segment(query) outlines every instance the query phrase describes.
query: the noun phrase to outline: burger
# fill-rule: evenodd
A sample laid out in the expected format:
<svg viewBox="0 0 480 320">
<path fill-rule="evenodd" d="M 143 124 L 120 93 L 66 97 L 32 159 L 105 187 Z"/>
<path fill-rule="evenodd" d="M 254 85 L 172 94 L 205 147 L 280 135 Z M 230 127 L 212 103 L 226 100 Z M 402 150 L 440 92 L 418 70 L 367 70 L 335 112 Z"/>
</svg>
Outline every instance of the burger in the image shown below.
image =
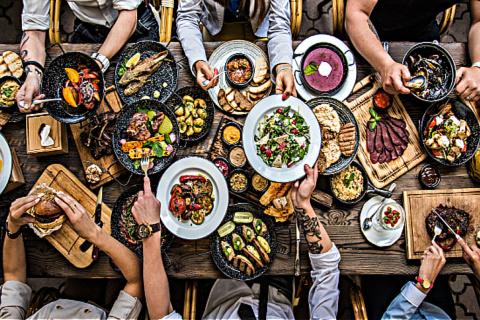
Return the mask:
<svg viewBox="0 0 480 320">
<path fill-rule="evenodd" d="M 55 197 L 57 192 L 56 190 L 48 186 L 44 183 L 38 185 L 32 190 L 31 195 L 41 195 L 40 201 L 26 212 L 35 218 L 35 222 L 33 222 L 33 227 L 42 233 L 49 233 L 48 231 L 55 229 L 55 230 L 62 225 L 66 218 L 63 210 L 59 207 L 55 201 Z"/>
</svg>

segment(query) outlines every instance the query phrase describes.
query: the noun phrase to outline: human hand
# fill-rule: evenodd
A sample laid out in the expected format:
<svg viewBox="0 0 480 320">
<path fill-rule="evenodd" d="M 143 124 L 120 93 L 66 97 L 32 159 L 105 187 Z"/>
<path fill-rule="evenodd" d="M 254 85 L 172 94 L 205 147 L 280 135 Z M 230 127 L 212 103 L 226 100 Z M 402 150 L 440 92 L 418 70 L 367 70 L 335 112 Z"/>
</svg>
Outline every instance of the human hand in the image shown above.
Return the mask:
<svg viewBox="0 0 480 320">
<path fill-rule="evenodd" d="M 160 222 L 160 202 L 156 199 L 155 195 L 151 192 L 150 180 L 147 175 L 144 178 L 144 190 L 139 192 L 137 200 L 134 205 L 132 209 L 132 213 L 135 219 L 138 224 L 147 224 L 152 225 Z"/>
<path fill-rule="evenodd" d="M 425 280 L 429 281 L 433 284 L 436 278 L 444 266 L 446 261 L 443 250 L 432 240 L 432 245 L 425 250 L 422 258 L 422 262 L 419 271 L 419 277 Z M 426 290 L 422 288 L 421 291 Z"/>
<path fill-rule="evenodd" d="M 13 233 L 19 230 L 22 226 L 35 221 L 34 217 L 30 216 L 25 212 L 32 207 L 40 201 L 40 197 L 37 195 L 31 195 L 29 196 L 16 199 L 12 204 L 11 203 L 9 214 L 7 218 L 8 226 L 8 231 Z"/>
<path fill-rule="evenodd" d="M 407 66 L 403 65 L 392 60 L 379 70 L 383 83 L 383 87 L 385 91 L 391 94 L 399 94 L 397 93 L 405 94 L 409 94 L 410 90 L 406 87 L 405 88 L 404 82 L 410 81 L 411 76 Z"/>
<path fill-rule="evenodd" d="M 196 78 L 197 82 L 202 89 L 207 90 L 216 86 L 218 82 L 218 77 L 212 80 L 214 76 L 218 75 L 218 71 L 217 68 L 213 69 L 209 66 L 207 62 L 200 60 L 195 63 L 195 67 L 197 74 Z M 206 81 L 209 81 L 207 85 L 205 87 L 202 83 Z"/>
<path fill-rule="evenodd" d="M 463 257 L 465 260 L 470 266 L 476 277 L 480 279 L 480 250 L 475 242 L 472 246 L 468 246 L 468 245 L 461 237 L 458 241 L 458 242 L 462 248 L 463 252 Z"/>
<path fill-rule="evenodd" d="M 461 67 L 457 72 L 455 81 L 456 85 L 456 93 L 464 99 L 476 102 L 480 100 L 480 68 L 476 67 L 471 67 L 469 68 L 465 67 Z"/>
<path fill-rule="evenodd" d="M 303 180 L 299 180 L 295 182 L 294 186 L 292 188 L 291 195 L 293 203 L 295 208 L 304 208 L 310 206 L 310 199 L 312 194 L 315 189 L 318 177 L 318 167 L 317 162 L 313 168 L 306 164 L 305 163 L 304 168 L 306 176 Z"/>
<path fill-rule="evenodd" d="M 35 71 L 30 71 L 27 76 L 25 81 L 19 90 L 16 96 L 17 105 L 20 112 L 25 113 L 39 110 L 41 107 L 41 105 L 31 105 L 33 100 L 42 99 L 44 98 L 44 94 L 40 94 L 41 79 L 41 75 Z"/>
<path fill-rule="evenodd" d="M 277 72 L 276 79 L 276 94 L 282 94 L 282 100 L 286 100 L 291 96 L 297 96 L 296 88 L 295 86 L 295 82 L 291 66 L 288 64 L 280 64 L 275 67 Z"/>
<path fill-rule="evenodd" d="M 95 243 L 95 239 L 99 232 L 101 232 L 101 228 L 97 226 L 91 216 L 87 212 L 83 206 L 70 196 L 62 192 L 58 192 L 55 198 L 55 202 L 60 206 L 67 216 L 71 223 L 75 231 L 77 232 L 79 236 L 91 242 L 91 243 Z"/>
</svg>

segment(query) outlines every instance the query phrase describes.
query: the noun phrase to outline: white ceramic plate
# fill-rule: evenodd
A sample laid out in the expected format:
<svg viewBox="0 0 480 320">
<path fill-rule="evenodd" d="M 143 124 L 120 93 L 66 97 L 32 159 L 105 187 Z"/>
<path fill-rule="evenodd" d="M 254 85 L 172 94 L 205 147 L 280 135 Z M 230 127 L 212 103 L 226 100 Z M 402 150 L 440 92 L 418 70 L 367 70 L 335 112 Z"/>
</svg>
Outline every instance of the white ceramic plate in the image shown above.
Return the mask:
<svg viewBox="0 0 480 320">
<path fill-rule="evenodd" d="M 7 185 L 11 175 L 12 169 L 12 156 L 10 148 L 7 141 L 4 136 L 0 133 L 0 158 L 1 162 L 0 169 L 0 194 L 3 192 Z"/>
<path fill-rule="evenodd" d="M 161 202 L 160 218 L 164 225 L 171 233 L 180 238 L 190 240 L 195 240 L 203 238 L 209 235 L 216 230 L 223 220 L 228 208 L 229 198 L 228 186 L 224 177 L 215 165 L 211 162 L 205 159 L 197 157 L 188 157 L 174 162 L 163 174 L 158 185 L 156 198 Z M 173 186 L 179 183 L 180 176 L 185 175 L 197 175 L 200 174 L 210 179 L 213 185 L 214 208 L 210 214 L 206 216 L 205 221 L 200 225 L 193 224 L 190 220 L 186 221 L 179 220 L 169 211 L 168 206 L 170 198 L 170 192 Z"/>
<path fill-rule="evenodd" d="M 218 69 L 219 73 L 223 71 L 227 59 L 232 55 L 236 53 L 240 53 L 244 54 L 252 60 L 254 64 L 258 58 L 263 58 L 267 63 L 268 68 L 269 66 L 268 57 L 262 49 L 253 43 L 243 40 L 233 40 L 224 43 L 217 48 L 215 50 L 211 55 L 208 62 L 211 67 Z M 226 78 L 226 74 L 224 73 L 219 76 L 218 85 L 208 91 L 208 92 L 212 100 L 218 108 L 222 109 L 218 102 L 218 93 L 221 88 L 225 89 L 229 87 Z M 240 115 L 244 115 L 249 112 L 243 111 L 232 111 L 231 114 Z M 264 96 L 268 96 L 272 90 L 273 84 L 272 84 Z"/>
<path fill-rule="evenodd" d="M 246 118 L 242 134 L 243 138 L 243 145 L 248 161 L 255 171 L 270 181 L 281 182 L 283 183 L 295 181 L 305 176 L 304 163 L 313 166 L 317 160 L 320 152 L 321 142 L 321 133 L 319 124 L 312 110 L 303 102 L 299 99 L 294 97 L 290 97 L 286 100 L 282 101 L 281 95 L 272 95 L 261 100 L 250 112 Z M 258 123 L 265 115 L 273 114 L 278 107 L 287 107 L 291 106 L 293 110 L 299 112 L 309 126 L 310 144 L 308 152 L 303 159 L 289 168 L 276 168 L 268 166 L 257 154 L 257 152 L 254 138 L 257 133 Z"/>
<path fill-rule="evenodd" d="M 341 89 L 335 94 L 331 96 L 331 97 L 341 101 L 345 100 L 351 93 L 356 82 L 357 72 L 357 68 L 354 56 L 352 52 L 344 42 L 337 38 L 326 34 L 318 34 L 310 37 L 302 41 L 296 49 L 294 53 L 293 66 L 292 64 L 296 85 L 297 93 L 305 100 L 310 100 L 319 96 L 312 92 L 301 83 L 301 73 L 302 69 L 300 65 L 304 54 L 311 46 L 321 43 L 328 43 L 338 48 L 346 57 L 348 70 L 347 76 Z"/>
<path fill-rule="evenodd" d="M 365 231 L 361 226 L 363 225 L 363 221 L 369 216 L 375 212 L 379 207 L 384 198 L 380 196 L 375 196 L 367 201 L 362 208 L 360 215 L 360 227 L 362 232 L 369 242 L 379 247 L 386 247 L 390 246 L 396 242 L 401 236 L 404 228 L 405 220 L 401 222 L 402 224 L 400 228 L 393 230 L 384 230 L 380 231 L 376 230 L 373 225 L 370 229 Z M 385 204 L 396 204 L 396 208 L 400 209 L 400 214 L 405 216 L 405 212 L 402 206 L 392 199 L 387 199 Z"/>
</svg>

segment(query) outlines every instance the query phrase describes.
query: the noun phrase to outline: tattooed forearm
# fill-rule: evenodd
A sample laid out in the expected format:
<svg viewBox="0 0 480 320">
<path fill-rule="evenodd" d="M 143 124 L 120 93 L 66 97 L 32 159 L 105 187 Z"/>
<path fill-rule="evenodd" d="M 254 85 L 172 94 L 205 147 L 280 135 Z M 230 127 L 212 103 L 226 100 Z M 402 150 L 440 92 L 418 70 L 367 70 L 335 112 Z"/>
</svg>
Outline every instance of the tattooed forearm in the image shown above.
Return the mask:
<svg viewBox="0 0 480 320">
<path fill-rule="evenodd" d="M 368 24 L 370 29 L 374 34 L 376 37 L 376 38 L 380 40 L 380 38 L 377 31 L 376 30 L 375 26 L 373 24 L 369 18 L 368 20 Z"/>
<path fill-rule="evenodd" d="M 35 73 L 37 75 L 41 78 L 43 74 L 42 75 L 42 71 L 38 68 L 34 66 L 28 66 L 24 69 L 26 77 L 27 76 L 31 73 Z"/>
<path fill-rule="evenodd" d="M 295 208 L 298 219 L 299 218 L 304 231 L 304 235 L 306 240 L 309 247 L 309 252 L 314 253 L 312 254 L 317 254 L 321 253 L 323 249 L 323 245 L 321 243 L 322 238 L 321 235 L 320 226 L 319 222 L 318 217 L 311 217 L 306 214 L 304 209 Z"/>
<path fill-rule="evenodd" d="M 20 46 L 21 49 L 30 38 L 28 34 L 25 31 L 22 35 Z"/>
</svg>

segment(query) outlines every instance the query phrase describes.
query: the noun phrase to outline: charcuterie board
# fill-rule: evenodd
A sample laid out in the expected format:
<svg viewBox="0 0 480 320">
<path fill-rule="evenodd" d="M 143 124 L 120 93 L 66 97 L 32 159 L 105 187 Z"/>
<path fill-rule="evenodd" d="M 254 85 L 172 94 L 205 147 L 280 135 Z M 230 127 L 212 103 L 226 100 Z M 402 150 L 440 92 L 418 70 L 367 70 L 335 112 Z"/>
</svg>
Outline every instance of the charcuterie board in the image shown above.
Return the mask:
<svg viewBox="0 0 480 320">
<path fill-rule="evenodd" d="M 458 209 L 464 210 L 470 214 L 470 225 L 469 230 L 465 239 L 469 244 L 473 243 L 475 232 L 480 228 L 480 188 L 469 188 L 465 189 L 424 190 L 403 191 L 403 202 L 406 215 L 405 231 L 407 259 L 421 259 L 424 251 L 427 247 L 431 245 L 431 239 L 427 232 L 425 220 L 426 216 L 435 208 L 440 205 L 453 206 Z M 454 257 L 458 258 L 462 257 L 462 249 L 457 243 L 451 250 L 445 253 L 446 257 Z"/>
<path fill-rule="evenodd" d="M 89 185 L 93 189 L 97 188 L 109 182 L 120 175 L 125 172 L 124 168 L 116 159 L 115 155 L 113 154 L 101 157 L 99 160 L 94 159 L 88 147 L 83 144 L 80 137 L 86 124 L 86 120 L 85 122 L 70 125 L 70 128 L 85 172 L 88 166 L 92 164 L 95 164 L 106 171 L 101 175 L 99 183 Z M 97 114 L 105 112 L 113 112 L 118 113 L 122 108 L 122 103 L 113 85 L 105 90 L 105 97 L 98 109 Z"/>
<path fill-rule="evenodd" d="M 355 93 L 369 85 L 373 86 L 360 96 L 352 101 L 348 101 L 348 99 L 344 102 L 353 112 L 360 128 L 360 144 L 358 154 L 358 158 L 365 169 L 372 183 L 378 188 L 382 188 L 394 181 L 426 159 L 427 156 L 423 150 L 419 139 L 419 135 L 416 127 L 398 96 L 393 97 L 392 105 L 388 110 L 388 115 L 397 119 L 402 119 L 405 123 L 408 134 L 408 143 L 405 150 L 402 155 L 395 159 L 384 163 L 373 163 L 367 148 L 367 126 L 371 116 L 368 110 L 373 106 L 372 97 L 381 86 L 380 82 L 376 80 L 375 76 L 371 75 L 361 80 L 354 88 Z"/>
<path fill-rule="evenodd" d="M 75 175 L 59 163 L 48 166 L 33 186 L 32 190 L 38 185 L 43 183 L 52 188 L 70 195 L 80 203 L 93 218 L 97 199 L 97 196 L 81 183 Z M 67 219 L 59 230 L 54 232 L 50 235 L 44 237 L 49 242 L 71 263 L 78 268 L 87 268 L 93 261 L 92 256 L 93 246 L 83 252 L 79 247 L 86 241 L 78 235 L 70 223 Z M 103 223 L 102 229 L 109 234 L 111 233 L 110 221 L 111 215 L 111 209 L 106 205 L 102 203 L 102 212 L 101 219 Z"/>
</svg>

